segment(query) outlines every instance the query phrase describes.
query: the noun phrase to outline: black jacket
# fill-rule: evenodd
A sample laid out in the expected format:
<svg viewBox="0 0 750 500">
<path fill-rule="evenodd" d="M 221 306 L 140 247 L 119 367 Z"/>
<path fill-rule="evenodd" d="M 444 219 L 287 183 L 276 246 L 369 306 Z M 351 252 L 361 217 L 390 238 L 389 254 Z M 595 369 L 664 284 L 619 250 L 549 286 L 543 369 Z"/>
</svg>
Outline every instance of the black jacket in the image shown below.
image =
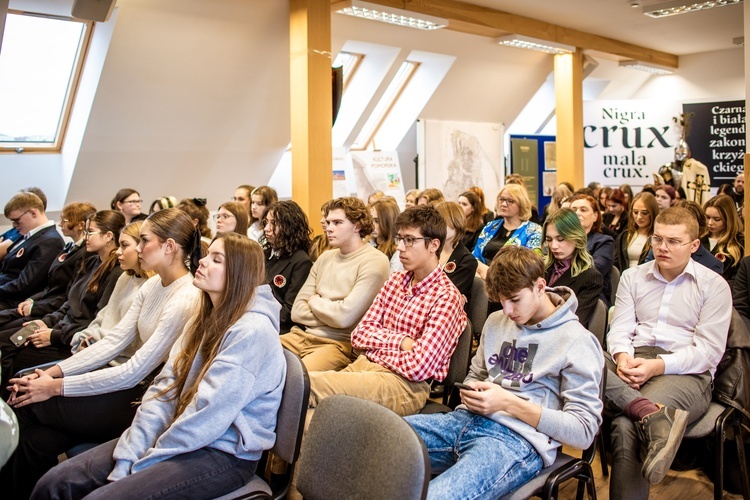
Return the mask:
<svg viewBox="0 0 750 500">
<path fill-rule="evenodd" d="M 548 285 L 553 287 L 560 286 L 566 286 L 573 290 L 579 303 L 576 312 L 580 322 L 583 326 L 588 328 L 589 321 L 596 307 L 598 300 L 601 296 L 603 288 L 603 279 L 600 273 L 593 267 L 584 271 L 574 278 L 572 275 L 572 269 L 568 269 L 555 283 Z M 553 266 L 550 266 L 545 273 L 545 278 L 548 283 L 553 271 Z"/>
<path fill-rule="evenodd" d="M 267 256 L 266 263 L 266 278 L 276 299 L 282 306 L 280 313 L 280 333 L 288 333 L 294 325 L 304 329 L 302 325 L 296 325 L 291 318 L 291 310 L 297 295 L 307 278 L 313 263 L 308 254 L 301 250 L 299 250 L 290 257 Z"/>
</svg>

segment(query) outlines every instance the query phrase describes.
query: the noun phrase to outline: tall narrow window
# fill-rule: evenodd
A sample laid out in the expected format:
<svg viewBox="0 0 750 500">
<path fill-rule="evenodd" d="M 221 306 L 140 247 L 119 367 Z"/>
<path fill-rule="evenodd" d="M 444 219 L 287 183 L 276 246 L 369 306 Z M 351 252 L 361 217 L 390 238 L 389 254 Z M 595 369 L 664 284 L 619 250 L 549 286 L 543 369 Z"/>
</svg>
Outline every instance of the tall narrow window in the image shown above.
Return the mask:
<svg viewBox="0 0 750 500">
<path fill-rule="evenodd" d="M 0 59 L 0 150 L 40 150 L 53 151 L 61 148 L 65 128 L 79 78 L 93 23 L 63 18 L 12 12 L 7 15 Z"/>
<path fill-rule="evenodd" d="M 364 150 L 376 146 L 373 142 L 373 140 L 383 122 L 388 115 L 419 66 L 421 63 L 410 61 L 404 61 L 397 73 L 388 86 L 368 119 L 360 132 L 351 148 L 354 150 Z"/>
<path fill-rule="evenodd" d="M 343 67 L 343 91 L 347 91 L 346 90 L 361 62 L 364 56 L 363 54 L 360 54 L 342 51 L 337 56 L 333 63 L 333 67 Z"/>
</svg>

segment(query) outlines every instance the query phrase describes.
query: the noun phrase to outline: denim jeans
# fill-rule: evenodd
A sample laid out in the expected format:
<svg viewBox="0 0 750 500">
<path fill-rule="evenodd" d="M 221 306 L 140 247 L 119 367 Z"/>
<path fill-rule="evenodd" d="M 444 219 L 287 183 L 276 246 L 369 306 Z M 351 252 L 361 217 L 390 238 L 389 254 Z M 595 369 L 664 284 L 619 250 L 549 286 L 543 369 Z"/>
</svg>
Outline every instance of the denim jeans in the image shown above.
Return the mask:
<svg viewBox="0 0 750 500">
<path fill-rule="evenodd" d="M 492 420 L 465 410 L 458 410 L 445 414 L 415 415 L 405 418 L 424 441 L 429 454 L 433 474 L 441 474 L 430 481 L 427 499 L 465 499 L 496 498 L 509 492 L 536 476 L 543 467 L 543 462 L 534 448 L 519 434 Z"/>
<path fill-rule="evenodd" d="M 32 494 L 31 499 L 76 499 L 80 498 L 109 500 L 116 499 L 203 499 L 216 498 L 244 486 L 253 476 L 257 462 L 243 460 L 219 450 L 204 448 L 176 456 L 111 483 L 107 478 L 114 466 L 112 454 L 117 443 L 115 439 L 64 462 L 50 470 L 37 484 Z"/>
</svg>

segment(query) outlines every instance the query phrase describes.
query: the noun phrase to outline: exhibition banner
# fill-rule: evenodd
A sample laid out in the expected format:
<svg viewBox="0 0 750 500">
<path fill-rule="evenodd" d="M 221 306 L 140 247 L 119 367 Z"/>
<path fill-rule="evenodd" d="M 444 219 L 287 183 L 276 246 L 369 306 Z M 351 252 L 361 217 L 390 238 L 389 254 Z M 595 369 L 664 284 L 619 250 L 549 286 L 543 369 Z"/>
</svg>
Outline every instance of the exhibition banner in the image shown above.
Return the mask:
<svg viewBox="0 0 750 500">
<path fill-rule="evenodd" d="M 691 114 L 689 133 L 687 141 L 691 151 L 691 156 L 707 166 L 711 180 L 711 187 L 718 187 L 722 184 L 731 183 L 737 174 L 744 171 L 743 159 L 745 152 L 745 101 L 741 100 L 731 101 L 688 104 L 683 105 L 684 113 Z"/>
<path fill-rule="evenodd" d="M 397 151 L 352 151 L 350 154 L 356 188 L 357 197 L 366 202 L 370 194 L 377 190 L 381 191 L 386 195 L 394 197 L 403 210 L 405 203 L 405 193 L 402 180 L 400 166 Z M 336 175 L 334 170 L 334 181 Z"/>
<path fill-rule="evenodd" d="M 418 181 L 418 188 L 437 188 L 442 190 L 447 200 L 454 201 L 470 186 L 479 186 L 484 190 L 486 203 L 493 208 L 495 198 L 503 184 L 503 127 L 501 123 L 458 122 L 435 120 L 420 120 L 418 131 L 419 152 Z"/>
<path fill-rule="evenodd" d="M 641 186 L 653 182 L 652 174 L 657 172 L 661 166 L 674 160 L 674 147 L 679 138 L 679 132 L 674 126 L 673 117 L 677 117 L 683 111 L 680 102 L 644 100 L 616 101 L 585 101 L 583 105 L 584 117 L 584 174 L 586 184 L 596 181 L 605 186 L 618 186 L 625 183 L 635 186 Z"/>
</svg>

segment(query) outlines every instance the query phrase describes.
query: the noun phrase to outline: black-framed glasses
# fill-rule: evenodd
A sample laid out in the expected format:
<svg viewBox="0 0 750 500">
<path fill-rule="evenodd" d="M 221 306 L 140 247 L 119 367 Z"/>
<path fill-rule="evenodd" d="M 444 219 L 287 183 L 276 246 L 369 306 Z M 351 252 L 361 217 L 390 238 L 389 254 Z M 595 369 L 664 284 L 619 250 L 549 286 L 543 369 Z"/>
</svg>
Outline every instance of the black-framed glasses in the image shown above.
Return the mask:
<svg viewBox="0 0 750 500">
<path fill-rule="evenodd" d="M 12 224 L 19 224 L 20 219 L 25 215 L 30 212 L 31 209 L 27 209 L 27 210 L 17 217 L 16 218 L 12 218 L 8 219 L 10 220 Z"/>
<path fill-rule="evenodd" d="M 416 241 L 423 240 L 429 243 L 431 240 L 431 238 L 423 237 L 402 236 L 396 235 L 394 239 L 397 245 L 403 243 L 405 247 L 412 247 Z"/>
<path fill-rule="evenodd" d="M 654 248 L 659 248 L 662 244 L 666 244 L 667 249 L 671 251 L 675 251 L 686 245 L 693 243 L 689 242 L 684 243 L 679 240 L 673 239 L 666 239 L 655 235 L 649 236 L 649 244 Z"/>
<path fill-rule="evenodd" d="M 508 206 L 512 206 L 512 205 L 516 204 L 516 200 L 512 198 L 498 198 L 497 200 L 497 204 L 500 205 L 504 204 Z"/>
</svg>

